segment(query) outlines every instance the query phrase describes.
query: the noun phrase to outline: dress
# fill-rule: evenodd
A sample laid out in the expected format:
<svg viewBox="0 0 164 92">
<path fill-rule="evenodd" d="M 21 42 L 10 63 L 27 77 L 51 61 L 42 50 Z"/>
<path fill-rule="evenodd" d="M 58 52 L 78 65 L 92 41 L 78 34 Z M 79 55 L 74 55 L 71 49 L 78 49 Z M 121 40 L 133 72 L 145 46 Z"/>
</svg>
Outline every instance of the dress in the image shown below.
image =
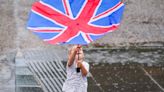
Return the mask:
<svg viewBox="0 0 164 92">
<path fill-rule="evenodd" d="M 76 66 L 74 62 L 72 65 L 73 66 L 68 67 L 67 65 L 67 71 L 66 69 L 67 75 L 67 79 L 66 79 L 64 84 L 63 85 L 63 89 L 62 87 L 63 92 L 87 92 L 88 83 L 87 82 L 87 76 L 82 76 L 81 72 L 77 73 L 76 70 Z M 87 62 L 83 61 L 82 63 L 87 71 L 89 72 L 89 64 Z"/>
</svg>

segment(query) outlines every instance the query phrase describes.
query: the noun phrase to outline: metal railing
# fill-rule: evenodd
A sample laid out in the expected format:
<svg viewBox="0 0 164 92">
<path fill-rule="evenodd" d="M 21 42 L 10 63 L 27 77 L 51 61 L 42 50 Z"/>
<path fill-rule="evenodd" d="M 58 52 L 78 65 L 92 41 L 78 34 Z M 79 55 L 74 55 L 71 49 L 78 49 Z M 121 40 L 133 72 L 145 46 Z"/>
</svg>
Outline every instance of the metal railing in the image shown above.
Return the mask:
<svg viewBox="0 0 164 92">
<path fill-rule="evenodd" d="M 26 52 L 24 56 L 25 62 L 28 66 L 29 68 L 40 83 L 44 92 L 62 92 L 62 86 L 64 81 L 66 77 L 66 72 L 64 67 L 61 61 L 57 55 L 56 56 L 55 52 L 43 51 L 32 51 L 30 52 Z"/>
</svg>

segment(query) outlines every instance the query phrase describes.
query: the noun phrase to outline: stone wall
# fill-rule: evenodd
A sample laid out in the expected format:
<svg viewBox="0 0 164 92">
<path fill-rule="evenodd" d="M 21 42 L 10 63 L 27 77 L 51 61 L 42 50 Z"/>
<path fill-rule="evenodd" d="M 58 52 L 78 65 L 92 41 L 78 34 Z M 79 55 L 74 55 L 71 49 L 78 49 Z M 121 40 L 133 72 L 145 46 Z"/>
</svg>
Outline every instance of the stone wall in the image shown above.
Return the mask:
<svg viewBox="0 0 164 92">
<path fill-rule="evenodd" d="M 16 37 L 17 32 L 16 29 L 14 15 L 13 16 L 14 12 L 13 0 L 0 0 L 0 51 L 8 51 L 10 48 L 10 50 L 15 48 L 16 46 L 14 42 Z"/>
</svg>

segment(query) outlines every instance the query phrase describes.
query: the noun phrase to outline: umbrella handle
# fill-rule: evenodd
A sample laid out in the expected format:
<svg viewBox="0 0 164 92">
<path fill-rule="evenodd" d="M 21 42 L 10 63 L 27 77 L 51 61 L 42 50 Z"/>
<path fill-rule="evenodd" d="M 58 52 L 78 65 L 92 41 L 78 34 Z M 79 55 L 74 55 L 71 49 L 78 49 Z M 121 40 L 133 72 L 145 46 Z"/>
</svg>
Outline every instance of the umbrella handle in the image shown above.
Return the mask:
<svg viewBox="0 0 164 92">
<path fill-rule="evenodd" d="M 80 71 L 80 67 L 76 67 L 76 72 L 79 73 Z M 78 55 L 78 61 L 79 59 L 79 53 Z"/>
<path fill-rule="evenodd" d="M 78 55 L 78 61 L 79 59 L 79 50 L 77 51 Z M 82 46 L 78 44 L 78 47 L 76 48 L 80 48 Z"/>
<path fill-rule="evenodd" d="M 78 66 L 76 69 L 77 74 L 78 73 L 80 72 L 80 68 Z M 78 61 L 80 59 L 79 56 L 79 50 L 77 51 L 78 55 Z M 78 43 L 78 48 L 80 48 L 80 45 Z"/>
</svg>

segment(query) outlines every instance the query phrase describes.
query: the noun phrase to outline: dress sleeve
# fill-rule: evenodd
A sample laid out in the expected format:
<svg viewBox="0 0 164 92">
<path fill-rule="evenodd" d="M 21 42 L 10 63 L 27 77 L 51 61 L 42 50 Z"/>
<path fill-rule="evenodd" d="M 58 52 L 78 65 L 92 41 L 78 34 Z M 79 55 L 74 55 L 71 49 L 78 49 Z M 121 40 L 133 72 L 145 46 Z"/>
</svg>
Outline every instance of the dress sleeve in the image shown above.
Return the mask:
<svg viewBox="0 0 164 92">
<path fill-rule="evenodd" d="M 84 61 L 83 64 L 85 68 L 87 71 L 88 73 L 89 71 L 89 64 L 88 63 Z"/>
</svg>

